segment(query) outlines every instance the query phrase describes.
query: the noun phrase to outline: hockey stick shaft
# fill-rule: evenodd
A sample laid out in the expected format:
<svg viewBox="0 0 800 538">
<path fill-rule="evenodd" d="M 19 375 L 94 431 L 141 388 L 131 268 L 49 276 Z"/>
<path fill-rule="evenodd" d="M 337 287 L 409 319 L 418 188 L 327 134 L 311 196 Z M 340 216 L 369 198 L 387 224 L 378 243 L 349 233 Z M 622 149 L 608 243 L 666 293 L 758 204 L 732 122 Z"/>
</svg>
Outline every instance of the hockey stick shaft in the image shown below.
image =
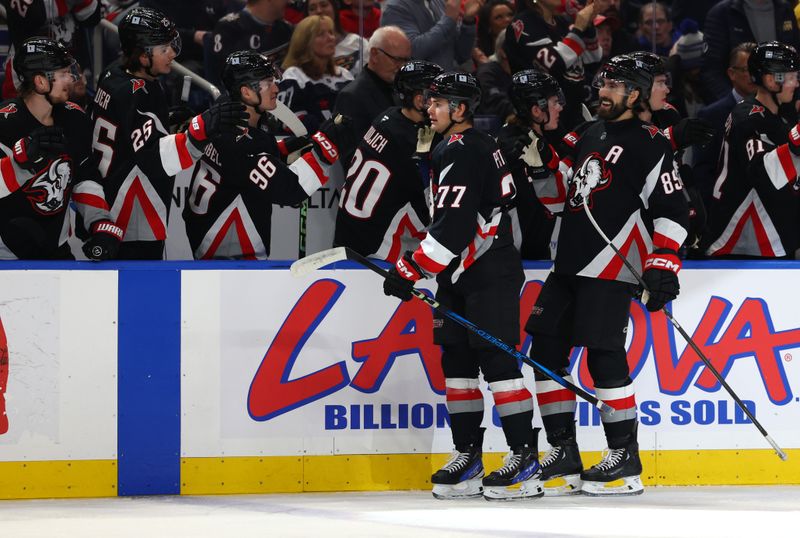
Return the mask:
<svg viewBox="0 0 800 538">
<path fill-rule="evenodd" d="M 725 389 L 745 414 L 773 448 L 781 460 L 787 461 L 788 457 L 772 438 L 723 377 L 694 341 L 673 316 L 674 315 L 665 307 L 661 310 L 686 342 L 694 351 L 708 369 Z M 646 304 L 649 293 L 648 287 L 641 276 L 628 260 L 626 256 L 618 249 L 603 231 L 594 218 L 588 206 L 586 197 L 583 198 L 583 205 L 590 222 L 599 234 L 612 249 L 643 288 L 642 302 Z"/>
<path fill-rule="evenodd" d="M 437 301 L 420 290 L 412 288 L 412 295 L 449 319 L 465 328 L 518 360 L 526 363 L 542 374 L 579 396 L 599 409 L 599 411 L 610 415 L 614 413 L 614 408 L 577 386 L 543 365 L 517 350 L 515 346 L 506 343 L 478 327 L 473 323 L 443 306 Z M 392 278 L 388 272 L 364 256 L 346 247 L 339 247 L 344 249 L 347 259 L 354 261 L 373 271 L 384 278 Z"/>
</svg>

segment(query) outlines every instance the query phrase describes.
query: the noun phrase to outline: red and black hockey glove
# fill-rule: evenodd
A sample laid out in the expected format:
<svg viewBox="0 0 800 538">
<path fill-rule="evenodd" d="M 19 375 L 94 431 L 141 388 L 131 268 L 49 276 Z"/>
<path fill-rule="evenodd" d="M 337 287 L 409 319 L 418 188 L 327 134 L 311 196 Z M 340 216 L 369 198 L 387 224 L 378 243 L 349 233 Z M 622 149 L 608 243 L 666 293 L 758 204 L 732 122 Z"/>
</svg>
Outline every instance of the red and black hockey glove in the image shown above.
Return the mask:
<svg viewBox="0 0 800 538">
<path fill-rule="evenodd" d="M 704 147 L 711 143 L 716 133 L 713 127 L 707 122 L 701 119 L 693 118 L 684 118 L 673 126 L 667 129 L 667 135 L 671 142 L 674 150 L 684 149 L 694 145 L 698 145 Z"/>
<path fill-rule="evenodd" d="M 215 137 L 221 135 L 240 135 L 248 125 L 247 121 L 248 117 L 244 105 L 238 102 L 224 102 L 213 105 L 203 113 L 192 118 L 187 129 L 187 134 L 197 148 L 203 148 Z"/>
<path fill-rule="evenodd" d="M 313 150 L 316 156 L 329 164 L 333 164 L 343 155 L 347 156 L 355 151 L 358 141 L 351 118 L 341 115 L 337 115 L 335 119 L 328 119 L 322 124 L 317 132 L 312 135 L 311 140 L 313 144 Z"/>
<path fill-rule="evenodd" d="M 788 147 L 792 154 L 800 157 L 800 123 L 798 123 L 789 131 L 788 142 Z"/>
<path fill-rule="evenodd" d="M 426 277 L 425 273 L 413 259 L 413 253 L 410 251 L 406 251 L 402 258 L 398 260 L 394 267 L 389 271 L 389 275 L 384 281 L 383 291 L 386 296 L 394 296 L 404 301 L 409 301 L 413 297 L 412 292 L 416 281 Z"/>
<path fill-rule="evenodd" d="M 669 302 L 673 300 L 678 296 L 680 288 L 677 275 L 682 265 L 675 251 L 668 249 L 659 249 L 645 258 L 644 270 L 642 277 L 649 291 L 649 297 L 645 307 L 652 313 L 660 310 Z"/>
<path fill-rule="evenodd" d="M 32 131 L 30 135 L 19 140 L 14 144 L 13 153 L 13 157 L 18 165 L 29 170 L 37 170 L 41 168 L 46 164 L 48 159 L 58 157 L 66 152 L 66 139 L 63 129 L 59 127 L 42 127 Z"/>
<path fill-rule="evenodd" d="M 303 136 L 290 136 L 277 141 L 277 145 L 281 155 L 284 159 L 293 153 L 304 149 L 312 144 L 310 137 L 305 135 Z"/>
<path fill-rule="evenodd" d="M 101 261 L 115 258 L 119 249 L 124 233 L 122 229 L 111 221 L 105 220 L 101 220 L 94 223 L 91 227 L 92 236 L 84 243 L 82 249 L 87 258 L 94 261 Z"/>
</svg>

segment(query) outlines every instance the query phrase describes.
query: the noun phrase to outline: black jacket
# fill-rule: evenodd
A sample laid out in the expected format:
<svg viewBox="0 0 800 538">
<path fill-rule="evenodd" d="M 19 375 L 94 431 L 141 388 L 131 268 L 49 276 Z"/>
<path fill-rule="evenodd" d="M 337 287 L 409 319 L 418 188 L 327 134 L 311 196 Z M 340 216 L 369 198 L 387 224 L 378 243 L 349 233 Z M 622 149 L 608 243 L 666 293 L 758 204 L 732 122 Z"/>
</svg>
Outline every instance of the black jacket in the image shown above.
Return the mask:
<svg viewBox="0 0 800 538">
<path fill-rule="evenodd" d="M 705 22 L 704 36 L 708 46 L 702 70 L 702 80 L 707 90 L 717 99 L 724 97 L 732 88 L 726 73 L 729 54 L 732 48 L 743 42 L 755 42 L 755 37 L 749 25 L 743 6 L 743 0 L 722 0 L 710 10 Z M 796 47 L 800 46 L 800 35 L 795 17 L 790 5 L 783 0 L 773 0 L 776 19 L 776 40 Z"/>
<path fill-rule="evenodd" d="M 340 91 L 335 103 L 334 116 L 341 114 L 352 118 L 356 136 L 360 139 L 367 131 L 379 114 L 394 105 L 392 93 L 392 86 L 378 77 L 369 67 L 365 66 L 356 78 Z M 350 156 L 345 156 L 345 162 L 349 161 Z"/>
</svg>

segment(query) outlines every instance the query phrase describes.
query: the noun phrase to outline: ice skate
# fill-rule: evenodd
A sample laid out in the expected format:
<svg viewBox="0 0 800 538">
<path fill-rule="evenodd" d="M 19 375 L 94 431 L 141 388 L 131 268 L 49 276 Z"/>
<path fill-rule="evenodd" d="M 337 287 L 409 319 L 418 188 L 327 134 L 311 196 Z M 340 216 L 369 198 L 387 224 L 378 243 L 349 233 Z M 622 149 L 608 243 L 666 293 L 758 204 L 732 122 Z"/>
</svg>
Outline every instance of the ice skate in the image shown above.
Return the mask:
<svg viewBox="0 0 800 538">
<path fill-rule="evenodd" d="M 484 498 L 491 501 L 504 500 L 533 499 L 544 496 L 544 492 L 541 480 L 541 469 L 538 459 L 538 451 L 536 443 L 536 434 L 534 434 L 533 443 L 520 447 L 514 447 L 505 458 L 503 467 L 491 473 L 483 480 Z"/>
<path fill-rule="evenodd" d="M 638 443 L 634 440 L 626 447 L 608 450 L 605 454 L 603 460 L 580 475 L 583 482 L 581 490 L 583 494 L 591 496 L 623 496 L 638 495 L 643 493 L 643 486 L 640 478 L 642 467 L 638 451 Z"/>
<path fill-rule="evenodd" d="M 457 499 L 479 497 L 483 492 L 482 480 L 484 476 L 484 469 L 482 461 L 482 442 L 485 429 L 481 428 L 480 432 L 472 444 L 464 446 L 457 446 L 447 463 L 439 470 L 432 475 L 431 481 L 433 485 L 432 493 L 435 498 L 444 500 L 449 499 Z"/>
<path fill-rule="evenodd" d="M 565 496 L 581 494 L 581 475 L 583 467 L 575 438 L 561 441 L 550 449 L 540 461 L 542 472 L 541 480 L 544 486 L 545 496 Z"/>
</svg>

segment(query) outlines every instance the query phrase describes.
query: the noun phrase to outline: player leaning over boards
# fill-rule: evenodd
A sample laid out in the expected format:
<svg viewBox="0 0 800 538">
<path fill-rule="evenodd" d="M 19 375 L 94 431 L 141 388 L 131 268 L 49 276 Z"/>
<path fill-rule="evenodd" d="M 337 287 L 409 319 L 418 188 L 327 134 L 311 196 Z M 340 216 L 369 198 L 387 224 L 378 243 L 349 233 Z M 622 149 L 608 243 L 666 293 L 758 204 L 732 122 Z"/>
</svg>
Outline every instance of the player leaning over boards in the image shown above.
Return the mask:
<svg viewBox="0 0 800 538">
<path fill-rule="evenodd" d="M 181 51 L 180 37 L 174 23 L 157 10 L 146 8 L 135 8 L 127 13 L 119 25 L 119 34 L 123 56 L 123 64 L 112 68 L 101 76 L 92 109 L 94 127 L 92 144 L 99 157 L 99 168 L 106 201 L 117 224 L 125 234 L 117 257 L 121 259 L 162 259 L 167 231 L 167 222 L 175 176 L 179 172 L 192 166 L 200 157 L 212 137 L 224 132 L 238 132 L 247 125 L 244 107 L 238 103 L 215 104 L 202 114 L 192 118 L 185 133 L 169 134 L 168 102 L 158 80 L 158 76 L 170 73 L 172 63 Z"/>
<path fill-rule="evenodd" d="M 473 128 L 473 113 L 480 100 L 480 89 L 474 76 L 462 73 L 444 73 L 435 78 L 428 92 L 430 100 L 428 111 L 433 129 L 444 137 L 432 152 L 432 187 L 436 193 L 431 224 L 419 247 L 404 254 L 385 281 L 384 293 L 410 301 L 413 283 L 422 278 L 437 277 L 436 299 L 510 345 L 519 343 L 519 294 L 524 279 L 519 252 L 514 246 L 507 209 L 516 194 L 513 179 L 494 140 Z M 539 477 L 538 453 L 531 424 L 533 413 L 531 393 L 524 387 L 519 365 L 513 358 L 449 320 L 434 314 L 434 342 L 442 346 L 442 367 L 445 377 L 447 403 L 455 449 L 452 459 L 432 476 L 433 495 L 438 498 L 463 498 L 483 495 L 490 500 L 535 498 L 543 495 Z M 483 374 L 492 392 L 510 450 L 503 466 L 482 479 L 483 397 L 479 389 L 479 371 Z"/>
<path fill-rule="evenodd" d="M 613 416 L 601 415 L 609 450 L 601 462 L 584 472 L 577 446 L 574 417 L 576 406 L 575 394 L 536 374 L 537 399 L 551 449 L 541 462 L 543 482 L 559 477 L 564 479 L 546 492 L 552 494 L 631 495 L 643 492 L 637 437 L 637 416 L 634 391 L 625 353 L 626 330 L 636 281 L 590 221 L 585 205 L 604 232 L 637 269 L 644 269 L 643 278 L 650 291 L 647 309 L 654 313 L 677 296 L 680 261 L 676 254 L 687 235 L 688 210 L 679 177 L 674 171 L 671 146 L 658 129 L 635 116 L 642 100 L 647 100 L 653 77 L 634 57 L 616 56 L 600 70 L 594 84 L 599 87 L 599 120 L 585 131 L 575 146 L 575 163 L 562 190 L 555 188 L 555 176 L 533 180 L 538 192 L 564 195 L 560 235 L 553 268 L 542 289 L 525 327 L 533 336 L 530 356 L 570 379 L 568 356 L 573 345 L 588 348 L 588 366 L 598 397 L 617 409 Z M 522 156 L 531 163 L 542 162 L 533 140 Z"/>
<path fill-rule="evenodd" d="M 195 168 L 184 213 L 188 236 L 195 259 L 267 259 L 270 249 L 272 203 L 291 205 L 305 200 L 327 182 L 332 167 L 342 154 L 351 153 L 356 142 L 349 119 L 327 120 L 312 137 L 290 137 L 277 142 L 274 136 L 266 131 L 262 119 L 267 112 L 276 109 L 280 73 L 276 66 L 258 52 L 247 50 L 231 53 L 226 59 L 222 77 L 228 94 L 223 100 L 244 104 L 248 115 L 248 127 L 246 131 L 221 135 L 214 138 Z M 291 164 L 286 164 L 287 155 L 310 146 L 310 150 Z"/>
</svg>

